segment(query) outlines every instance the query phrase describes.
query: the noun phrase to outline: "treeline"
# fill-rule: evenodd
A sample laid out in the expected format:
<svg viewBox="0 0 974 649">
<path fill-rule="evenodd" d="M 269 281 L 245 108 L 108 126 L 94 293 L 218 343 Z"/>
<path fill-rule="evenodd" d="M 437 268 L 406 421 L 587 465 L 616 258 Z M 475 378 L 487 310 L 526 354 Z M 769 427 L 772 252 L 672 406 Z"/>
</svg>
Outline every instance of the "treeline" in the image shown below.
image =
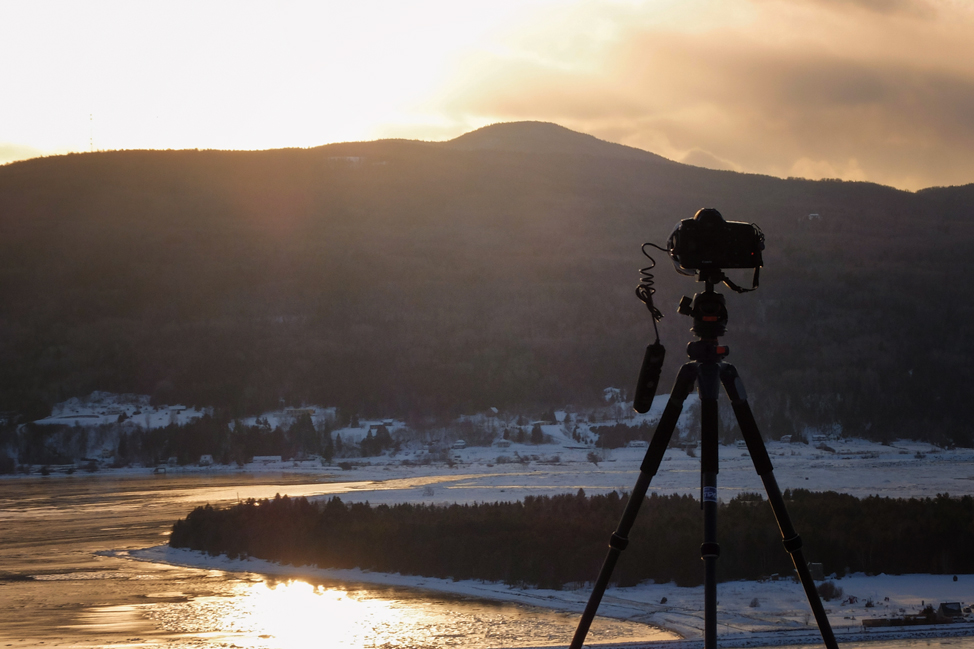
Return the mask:
<svg viewBox="0 0 974 649">
<path fill-rule="evenodd" d="M 592 427 L 591 431 L 597 435 L 596 447 L 609 449 L 625 447 L 630 441 L 651 441 L 656 426 L 647 422 L 643 422 L 638 425 L 632 426 L 620 423 Z M 675 430 L 671 440 L 671 446 L 679 441 L 679 436 Z"/>
<path fill-rule="evenodd" d="M 172 457 L 180 465 L 197 464 L 203 455 L 210 455 L 216 464 L 244 463 L 259 455 L 277 455 L 286 460 L 317 456 L 329 461 L 336 456 L 373 456 L 395 445 L 388 431 L 383 426 L 373 435 L 369 433 L 361 444 L 345 444 L 338 435 L 333 434 L 330 420 L 315 425 L 308 414 L 302 414 L 287 425 L 272 427 L 266 419 L 259 418 L 254 426 L 207 415 L 182 425 L 173 424 L 149 430 L 138 427 L 129 428 L 119 424 L 88 427 L 26 424 L 18 429 L 8 428 L 0 430 L 0 447 L 15 452 L 17 464 L 24 466 L 66 464 L 102 451 L 107 444 L 114 445 L 113 463 L 116 467 L 137 464 L 149 466 L 168 462 Z"/>
<path fill-rule="evenodd" d="M 367 503 L 346 504 L 336 497 L 319 505 L 279 495 L 272 500 L 248 501 L 227 508 L 199 507 L 174 525 L 169 545 L 236 557 L 248 556 L 294 565 L 313 565 L 325 568 L 354 568 L 451 579 L 477 579 L 557 589 L 573 583 L 593 582 L 604 558 L 609 534 L 615 529 L 628 497 L 614 493 L 587 497 L 581 489 L 576 495 L 528 497 L 522 502 L 443 506 L 408 504 L 371 506 Z M 857 498 L 843 494 L 788 490 L 784 494 L 791 516 L 803 539 L 807 560 L 823 563 L 826 574 L 858 573 L 974 573 L 974 498 L 940 495 L 932 499 Z M 650 495 L 645 501 L 613 577 L 615 583 L 626 587 L 646 580 L 688 586 L 702 584 L 703 572 L 698 550 L 702 539 L 702 517 L 696 497 Z M 724 581 L 791 574 L 792 568 L 769 507 L 757 494 L 741 494 L 718 508 L 720 555 L 717 578 Z"/>
</svg>

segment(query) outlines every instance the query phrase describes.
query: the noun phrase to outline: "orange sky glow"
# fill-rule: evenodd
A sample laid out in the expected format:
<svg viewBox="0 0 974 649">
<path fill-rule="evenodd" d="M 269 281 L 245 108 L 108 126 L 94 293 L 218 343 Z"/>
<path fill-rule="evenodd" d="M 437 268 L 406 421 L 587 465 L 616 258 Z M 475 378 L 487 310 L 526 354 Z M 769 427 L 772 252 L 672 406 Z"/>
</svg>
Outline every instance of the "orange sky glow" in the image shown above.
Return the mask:
<svg viewBox="0 0 974 649">
<path fill-rule="evenodd" d="M 773 175 L 872 181 L 906 189 L 974 183 L 974 5 L 960 0 L 679 0 L 581 1 L 525 0 L 305 2 L 165 2 L 13 0 L 0 4 L 0 62 L 0 162 L 74 151 L 145 148 L 267 149 L 393 137 L 442 141 L 491 123 L 526 120 L 548 121 L 695 165 Z"/>
</svg>

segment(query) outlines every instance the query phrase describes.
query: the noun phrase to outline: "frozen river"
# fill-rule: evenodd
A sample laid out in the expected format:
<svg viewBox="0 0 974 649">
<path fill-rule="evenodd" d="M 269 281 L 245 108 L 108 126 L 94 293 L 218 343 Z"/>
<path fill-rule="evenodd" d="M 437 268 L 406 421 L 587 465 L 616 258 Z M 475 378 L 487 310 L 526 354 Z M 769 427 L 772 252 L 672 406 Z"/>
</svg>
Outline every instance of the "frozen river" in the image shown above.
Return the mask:
<svg viewBox="0 0 974 649">
<path fill-rule="evenodd" d="M 242 475 L 114 477 L 98 474 L 0 480 L 0 647 L 234 647 L 287 649 L 311 646 L 344 647 L 505 647 L 567 644 L 577 619 L 575 615 L 482 600 L 444 596 L 421 591 L 335 583 L 281 582 L 252 573 L 232 573 L 134 561 L 98 553 L 164 544 L 172 523 L 197 505 L 287 493 L 291 496 L 342 493 L 359 485 L 351 483 L 308 482 L 308 476 L 253 476 Z M 604 619 L 595 630 L 598 641 L 672 638 L 647 625 Z"/>
<path fill-rule="evenodd" d="M 583 488 L 593 492 L 625 486 L 635 477 L 635 463 L 620 455 L 617 468 L 584 468 L 582 464 L 531 470 L 473 467 L 437 476 L 374 467 L 348 476 L 359 480 L 338 482 L 333 475 L 218 473 L 169 475 L 103 474 L 0 479 L 0 647 L 186 647 L 209 648 L 385 647 L 410 648 L 567 646 L 577 622 L 577 614 L 416 589 L 320 579 L 284 580 L 256 572 L 237 572 L 124 559 L 126 551 L 164 544 L 173 522 L 201 503 L 221 504 L 254 497 L 342 494 L 344 499 L 389 502 L 420 499 L 448 502 L 520 497 L 522 493 L 564 493 Z M 589 637 L 590 642 L 612 643 L 666 640 L 676 636 L 646 624 L 598 618 Z M 843 648 L 910 649 L 921 647 L 974 649 L 974 638 L 959 638 L 842 644 Z M 667 475 L 681 482 L 661 485 L 666 491 L 692 490 L 695 469 L 676 456 Z M 961 483 L 972 465 L 963 463 L 946 478 Z M 721 473 L 732 483 L 738 471 Z"/>
</svg>

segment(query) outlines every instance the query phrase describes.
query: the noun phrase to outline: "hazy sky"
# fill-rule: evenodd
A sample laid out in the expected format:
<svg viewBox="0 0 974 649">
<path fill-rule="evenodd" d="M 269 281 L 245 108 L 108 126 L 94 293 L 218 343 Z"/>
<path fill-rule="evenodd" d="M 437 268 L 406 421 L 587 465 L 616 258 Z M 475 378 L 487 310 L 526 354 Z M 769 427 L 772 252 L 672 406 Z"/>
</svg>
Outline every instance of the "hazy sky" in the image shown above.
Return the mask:
<svg viewBox="0 0 974 649">
<path fill-rule="evenodd" d="M 126 148 L 274 148 L 393 137 L 443 141 L 489 123 L 539 119 L 694 164 L 776 175 L 869 180 L 908 189 L 974 182 L 974 2 L 957 0 L 678 0 L 618 1 L 480 0 L 263 2 L 93 1 L 0 0 L 0 162 L 51 153 Z"/>
</svg>

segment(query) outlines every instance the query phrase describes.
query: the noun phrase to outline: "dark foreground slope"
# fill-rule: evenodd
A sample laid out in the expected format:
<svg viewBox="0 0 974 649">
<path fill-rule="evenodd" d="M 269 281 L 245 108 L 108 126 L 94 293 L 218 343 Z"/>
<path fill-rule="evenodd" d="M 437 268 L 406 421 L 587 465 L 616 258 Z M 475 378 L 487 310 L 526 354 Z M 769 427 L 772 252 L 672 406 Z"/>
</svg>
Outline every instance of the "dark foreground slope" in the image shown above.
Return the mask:
<svg viewBox="0 0 974 649">
<path fill-rule="evenodd" d="M 841 422 L 855 433 L 939 435 L 969 443 L 964 399 L 973 389 L 970 291 L 964 283 L 974 265 L 974 187 L 909 192 L 863 183 L 787 180 L 694 168 L 545 124 L 497 125 L 444 144 L 389 140 L 267 152 L 157 151 L 106 152 L 40 159 L 0 167 L 0 408 L 31 414 L 69 396 L 100 390 L 151 393 L 161 400 L 218 406 L 236 414 L 302 401 L 341 405 L 353 410 L 410 415 L 592 401 L 605 386 L 631 386 L 652 327 L 634 295 L 642 241 L 663 241 L 676 222 L 703 206 L 717 206 L 728 219 L 759 222 L 769 237 L 760 291 L 729 298 L 731 359 L 744 373 L 759 419 L 774 438 L 798 424 Z M 682 361 L 690 321 L 674 313 L 677 300 L 698 287 L 662 263 L 656 275 L 668 354 L 664 386 Z"/>
</svg>

